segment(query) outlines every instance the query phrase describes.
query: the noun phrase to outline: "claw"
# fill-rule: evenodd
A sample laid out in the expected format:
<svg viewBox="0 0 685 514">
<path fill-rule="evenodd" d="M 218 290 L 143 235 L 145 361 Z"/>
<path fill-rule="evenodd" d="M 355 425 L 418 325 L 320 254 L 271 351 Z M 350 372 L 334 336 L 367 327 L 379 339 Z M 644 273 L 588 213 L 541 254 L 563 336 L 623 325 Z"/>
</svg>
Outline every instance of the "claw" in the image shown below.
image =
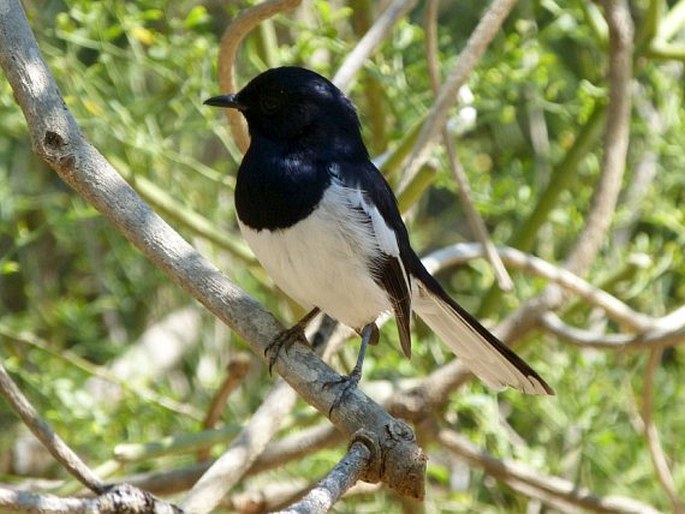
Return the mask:
<svg viewBox="0 0 685 514">
<path fill-rule="evenodd" d="M 320 312 L 318 308 L 314 308 L 293 326 L 279 333 L 267 346 L 264 351 L 264 356 L 269 358 L 269 364 L 268 368 L 270 376 L 272 373 L 272 369 L 284 345 L 286 353 L 296 341 L 307 343 L 305 334 L 305 330 L 309 322 Z"/>
<path fill-rule="evenodd" d="M 326 389 L 335 385 L 341 385 L 340 391 L 331 405 L 328 412 L 328 416 L 330 419 L 333 410 L 339 406 L 346 395 L 357 387 L 362 375 L 362 368 L 366 350 L 369 344 L 376 345 L 379 338 L 379 332 L 375 323 L 370 323 L 365 325 L 361 332 L 362 338 L 361 344 L 356 363 L 349 375 L 339 377 L 341 378 L 323 384 L 322 388 Z"/>
</svg>

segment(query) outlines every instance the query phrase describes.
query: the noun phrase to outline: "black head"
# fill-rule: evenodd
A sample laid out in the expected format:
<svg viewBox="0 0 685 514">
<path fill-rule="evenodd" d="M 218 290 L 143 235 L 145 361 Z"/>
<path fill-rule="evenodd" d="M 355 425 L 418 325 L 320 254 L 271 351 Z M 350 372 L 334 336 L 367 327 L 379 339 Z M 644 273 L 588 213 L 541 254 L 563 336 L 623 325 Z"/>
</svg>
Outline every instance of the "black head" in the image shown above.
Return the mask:
<svg viewBox="0 0 685 514">
<path fill-rule="evenodd" d="M 349 145 L 362 145 L 357 115 L 351 102 L 337 87 L 324 77 L 312 71 L 298 67 L 281 67 L 268 70 L 254 78 L 237 94 L 213 97 L 204 102 L 208 105 L 239 109 L 246 118 L 252 139 L 264 137 L 276 142 L 306 142 L 325 146 L 339 139 L 349 139 Z"/>
</svg>

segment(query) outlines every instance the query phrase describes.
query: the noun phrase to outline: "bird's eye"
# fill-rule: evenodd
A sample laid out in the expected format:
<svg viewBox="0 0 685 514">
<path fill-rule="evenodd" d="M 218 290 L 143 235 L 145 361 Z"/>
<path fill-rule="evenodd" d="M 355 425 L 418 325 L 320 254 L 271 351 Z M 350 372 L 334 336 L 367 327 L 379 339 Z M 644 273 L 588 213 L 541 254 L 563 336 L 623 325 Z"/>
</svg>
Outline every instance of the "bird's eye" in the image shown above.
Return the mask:
<svg viewBox="0 0 685 514">
<path fill-rule="evenodd" d="M 263 112 L 268 115 L 275 114 L 279 109 L 281 105 L 281 96 L 276 92 L 271 92 L 266 94 L 265 94 L 260 97 L 260 107 Z"/>
</svg>

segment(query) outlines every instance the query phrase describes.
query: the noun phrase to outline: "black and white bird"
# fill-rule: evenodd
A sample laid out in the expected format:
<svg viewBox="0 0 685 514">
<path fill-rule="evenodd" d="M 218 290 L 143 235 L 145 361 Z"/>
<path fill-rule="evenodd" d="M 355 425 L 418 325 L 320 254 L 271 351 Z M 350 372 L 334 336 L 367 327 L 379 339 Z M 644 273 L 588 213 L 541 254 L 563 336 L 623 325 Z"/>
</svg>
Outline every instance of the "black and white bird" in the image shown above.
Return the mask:
<svg viewBox="0 0 685 514">
<path fill-rule="evenodd" d="M 449 296 L 425 268 L 412 248 L 393 193 L 385 179 L 371 161 L 361 136 L 359 120 L 352 102 L 331 82 L 315 72 L 300 67 L 279 67 L 260 74 L 237 93 L 213 97 L 204 102 L 210 106 L 238 109 L 246 119 L 251 141 L 238 172 L 235 194 L 235 204 L 241 232 L 257 258 L 278 287 L 304 307 L 318 309 L 355 330 L 363 337 L 357 365 L 349 377 L 354 384 L 359 380 L 366 345 L 378 340 L 377 317 L 391 310 L 396 318 L 402 349 L 407 358 L 411 353 L 410 323 L 412 312 L 418 314 L 472 372 L 488 385 L 498 389 L 509 386 L 530 394 L 553 394 L 552 390 L 540 376 Z"/>
</svg>

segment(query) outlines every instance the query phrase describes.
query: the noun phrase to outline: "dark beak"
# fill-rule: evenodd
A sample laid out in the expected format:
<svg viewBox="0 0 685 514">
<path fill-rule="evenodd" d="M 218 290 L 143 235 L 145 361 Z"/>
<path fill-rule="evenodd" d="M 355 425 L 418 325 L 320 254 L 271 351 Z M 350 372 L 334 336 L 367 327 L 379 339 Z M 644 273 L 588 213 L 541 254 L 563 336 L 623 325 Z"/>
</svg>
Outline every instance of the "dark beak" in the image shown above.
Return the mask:
<svg viewBox="0 0 685 514">
<path fill-rule="evenodd" d="M 236 100 L 236 95 L 232 94 L 222 95 L 213 97 L 208 99 L 203 102 L 206 105 L 225 108 L 233 108 L 242 111 L 246 109 L 245 105 Z"/>
</svg>

